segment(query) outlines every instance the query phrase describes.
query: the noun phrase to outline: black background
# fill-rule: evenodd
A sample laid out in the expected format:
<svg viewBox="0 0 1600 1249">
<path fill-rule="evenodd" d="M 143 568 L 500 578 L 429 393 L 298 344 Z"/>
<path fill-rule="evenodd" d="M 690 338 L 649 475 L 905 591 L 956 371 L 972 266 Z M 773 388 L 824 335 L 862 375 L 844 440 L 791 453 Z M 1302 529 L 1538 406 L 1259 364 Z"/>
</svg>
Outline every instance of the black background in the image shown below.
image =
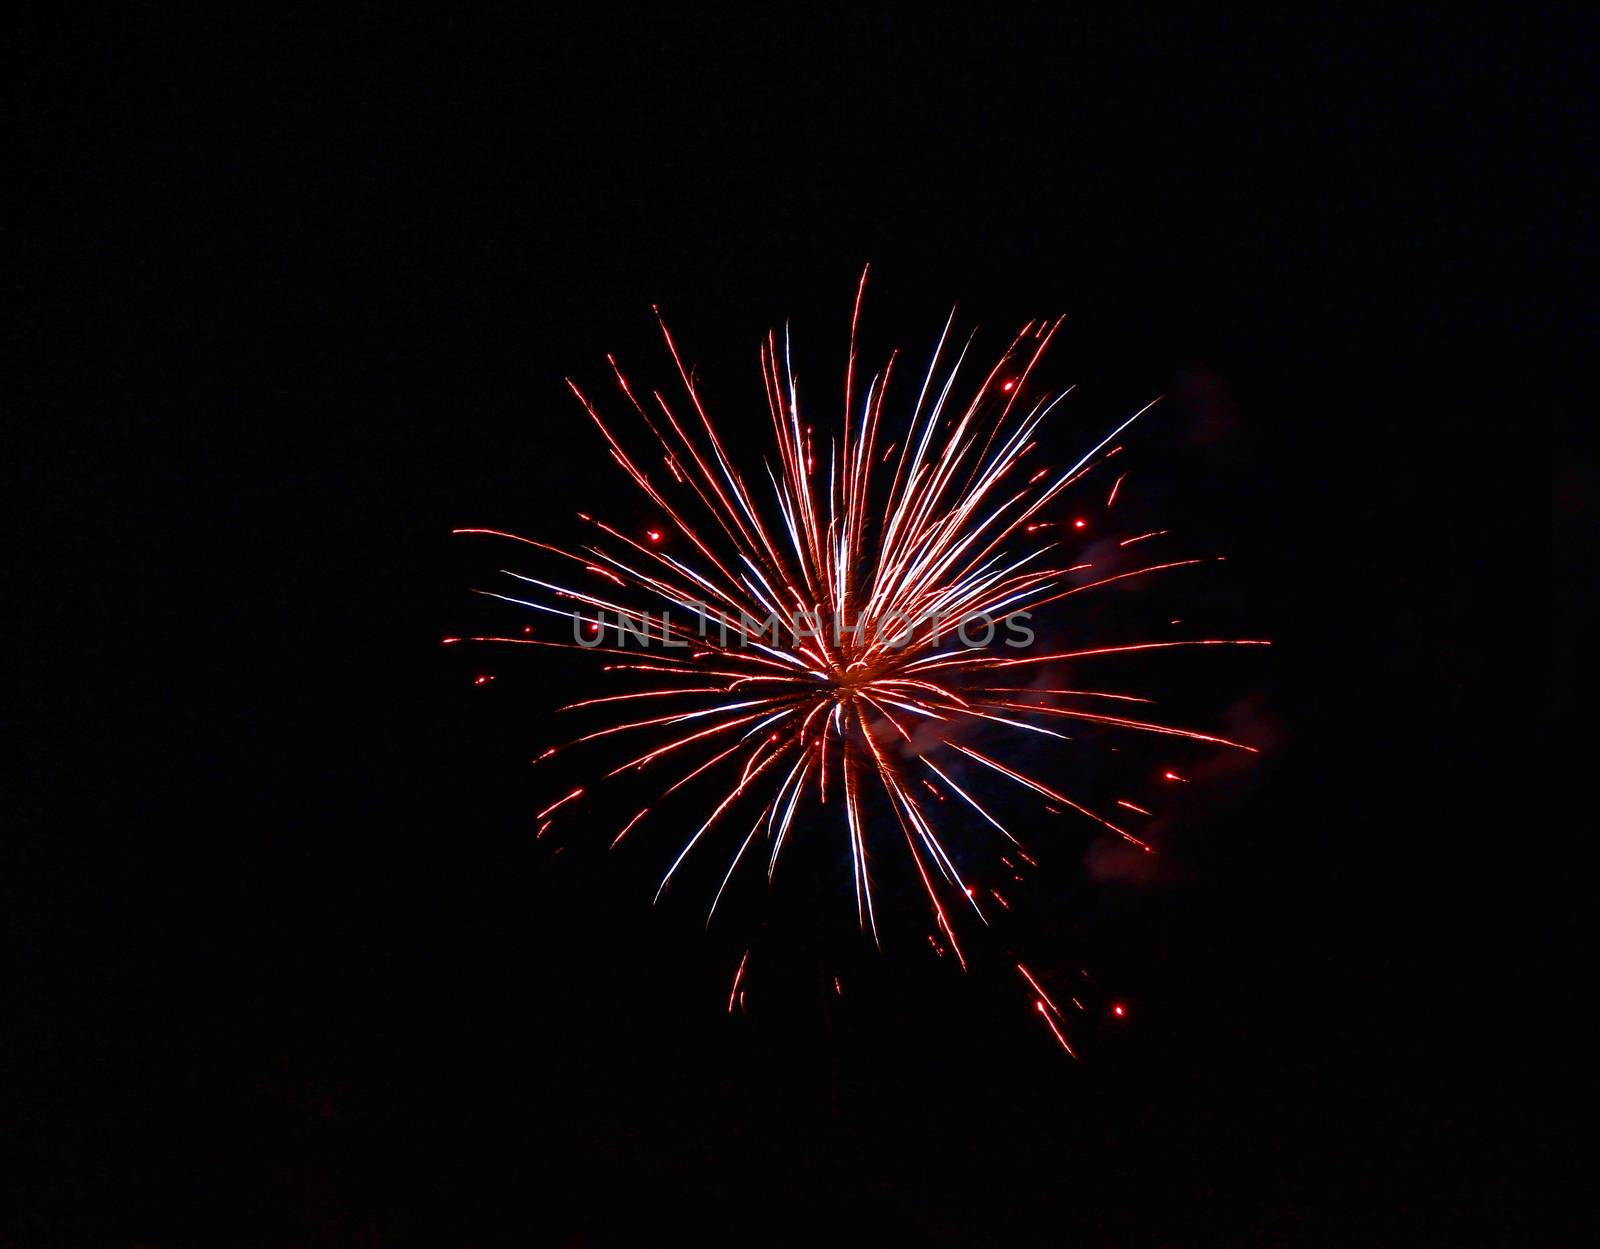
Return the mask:
<svg viewBox="0 0 1600 1249">
<path fill-rule="evenodd" d="M 1566 933 L 1564 833 L 1523 767 L 1547 735 L 1549 390 L 1575 310 L 1559 273 L 1574 260 L 1586 183 L 1562 132 L 1581 115 L 1580 28 L 1538 37 L 1509 12 L 1062 12 L 663 14 L 642 20 L 621 6 L 585 16 L 308 10 L 251 24 L 131 18 L 37 31 L 21 42 L 23 129 L 44 211 L 23 230 L 22 419 L 14 423 L 5 751 L 15 776 L 4 842 L 6 1205 L 0 1240 L 21 1245 L 819 1243 L 1403 1246 L 1556 1243 L 1562 1214 L 1532 1181 L 1559 1177 L 1576 1077 L 1555 1040 L 1574 1006 L 1543 951 Z M 1072 852 L 1034 933 L 1062 976 L 1083 960 L 1128 1023 L 1085 1025 L 1086 1062 L 1066 1062 L 1008 982 L 852 952 L 793 898 L 773 913 L 767 986 L 745 1018 L 722 1010 L 742 931 L 700 932 L 696 898 L 649 908 L 660 843 L 631 857 L 533 842 L 531 814 L 560 782 L 526 770 L 575 667 L 440 649 L 442 634 L 521 621 L 474 598 L 503 555 L 448 536 L 463 523 L 563 533 L 580 505 L 640 522 L 561 379 L 600 380 L 605 350 L 664 385 L 648 307 L 659 301 L 725 410 L 755 399 L 754 343 L 791 317 L 821 380 L 838 364 L 855 276 L 870 261 L 867 350 L 925 350 L 952 302 L 994 334 L 1034 315 L 1069 313 L 1061 377 L 1087 387 L 1076 438 L 1159 391 L 1174 397 L 1147 447 L 1148 505 L 1232 558 L 1209 606 L 1275 650 L 1186 677 L 1201 706 L 1242 708 L 1270 748 L 1256 768 L 1218 780 L 1168 832 L 1158 877 L 1097 881 Z M 816 954 L 863 989 L 826 1004 L 805 988 Z M 1588 477 L 1558 463 L 1561 517 L 1587 508 Z"/>
</svg>

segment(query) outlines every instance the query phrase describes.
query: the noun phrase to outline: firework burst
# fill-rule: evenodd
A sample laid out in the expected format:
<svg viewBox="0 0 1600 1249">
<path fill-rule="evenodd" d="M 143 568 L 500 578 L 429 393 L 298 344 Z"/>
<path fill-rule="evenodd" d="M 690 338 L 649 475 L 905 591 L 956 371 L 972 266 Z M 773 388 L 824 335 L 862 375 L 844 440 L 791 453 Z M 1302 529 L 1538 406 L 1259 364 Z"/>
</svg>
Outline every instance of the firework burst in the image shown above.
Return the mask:
<svg viewBox="0 0 1600 1249">
<path fill-rule="evenodd" d="M 609 356 L 618 410 L 649 432 L 650 458 L 636 458 L 599 402 L 568 381 L 619 467 L 663 520 L 636 535 L 581 513 L 597 537 L 574 551 L 491 529 L 458 530 L 510 539 L 556 558 L 567 575 L 509 573 L 523 588 L 492 596 L 570 621 L 568 636 L 448 638 L 589 651 L 630 687 L 568 704 L 616 715 L 568 744 L 637 742 L 602 775 L 653 774 L 662 797 L 703 776 L 723 778 L 705 816 L 676 848 L 656 897 L 715 829 L 736 823 L 731 856 L 709 908 L 713 914 L 739 869 L 762 859 L 771 878 L 804 806 L 833 812 L 852 867 L 854 908 L 861 930 L 880 940 L 873 871 L 891 845 L 902 846 L 941 938 L 965 968 L 958 916 L 986 925 L 987 894 L 967 883 L 948 844 L 952 836 L 1002 837 L 1028 863 L 1019 837 L 973 793 L 972 776 L 984 774 L 1148 851 L 1120 814 L 1093 808 L 1007 758 L 1005 751 L 973 745 L 975 727 L 1058 741 L 1073 721 L 1251 751 L 1249 744 L 1150 720 L 1127 708 L 1145 700 L 1111 691 L 1026 684 L 1030 670 L 1168 648 L 1266 645 L 1249 639 L 1144 640 L 1072 651 L 1031 646 L 1033 614 L 1103 586 L 1204 563 L 1201 557 L 1160 561 L 1105 575 L 1062 558 L 1054 504 L 1121 448 L 1116 441 L 1154 402 L 1117 423 L 1067 468 L 1038 465 L 1036 435 L 1072 392 L 1037 393 L 1031 379 L 1062 322 L 1030 322 L 985 371 L 971 363 L 972 339 L 955 340 L 948 320 L 926 369 L 905 386 L 911 413 L 891 435 L 884 417 L 897 357 L 867 378 L 857 373 L 856 338 L 866 274 L 856 292 L 839 433 L 823 442 L 803 415 L 787 335 L 767 334 L 759 356 L 776 451 L 754 478 L 735 465 L 664 322 L 660 328 L 678 375 L 679 397 L 638 390 Z M 1066 1050 L 1065 1018 L 1033 974 L 1015 964 L 1039 1015 Z M 538 835 L 583 803 L 586 789 L 574 786 L 537 812 Z M 613 844 L 650 827 L 650 802 L 610 834 Z M 954 797 L 962 817 L 935 816 L 930 798 Z M 729 1009 L 740 999 L 749 952 L 735 974 Z M 1104 502 L 1113 503 L 1124 478 L 1117 476 Z M 1131 536 L 1124 547 L 1165 531 Z"/>
</svg>

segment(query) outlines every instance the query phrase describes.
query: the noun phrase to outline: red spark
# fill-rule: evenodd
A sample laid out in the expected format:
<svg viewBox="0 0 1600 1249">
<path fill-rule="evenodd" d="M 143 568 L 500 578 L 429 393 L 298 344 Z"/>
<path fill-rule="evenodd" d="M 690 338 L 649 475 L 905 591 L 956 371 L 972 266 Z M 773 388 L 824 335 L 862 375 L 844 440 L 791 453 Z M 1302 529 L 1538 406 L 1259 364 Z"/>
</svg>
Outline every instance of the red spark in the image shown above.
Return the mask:
<svg viewBox="0 0 1600 1249">
<path fill-rule="evenodd" d="M 750 952 L 747 948 L 735 972 L 730 993 L 727 1010 L 731 1014 L 737 1004 L 742 1004 L 742 996 L 740 986 L 748 961 Z"/>
<path fill-rule="evenodd" d="M 1046 1008 L 1044 1002 L 1036 1001 L 1036 1008 L 1039 1013 L 1062 1048 L 1070 1055 L 1076 1058 L 1076 1053 L 1072 1049 L 1066 1038 Z"/>
<path fill-rule="evenodd" d="M 537 813 L 535 819 L 545 819 L 560 807 L 582 795 L 584 791 L 583 787 L 578 787 L 556 802 Z"/>
</svg>

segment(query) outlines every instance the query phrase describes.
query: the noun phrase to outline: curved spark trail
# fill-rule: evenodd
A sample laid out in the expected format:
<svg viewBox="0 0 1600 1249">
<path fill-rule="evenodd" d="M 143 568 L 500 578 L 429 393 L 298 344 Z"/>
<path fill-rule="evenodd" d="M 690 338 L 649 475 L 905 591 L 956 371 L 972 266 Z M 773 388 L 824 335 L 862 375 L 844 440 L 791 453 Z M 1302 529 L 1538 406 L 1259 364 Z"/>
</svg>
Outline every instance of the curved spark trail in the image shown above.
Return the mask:
<svg viewBox="0 0 1600 1249">
<path fill-rule="evenodd" d="M 737 811 L 736 847 L 711 911 L 758 840 L 770 878 L 804 804 L 830 804 L 850 852 L 857 923 L 878 940 L 871 843 L 905 844 L 939 935 L 966 966 L 953 917 L 970 909 L 986 925 L 978 893 L 963 880 L 947 845 L 947 823 L 1022 842 L 950 773 L 979 769 L 1149 851 L 1139 836 L 1047 782 L 960 740 L 967 728 L 990 725 L 1058 741 L 1075 722 L 1253 752 L 1252 745 L 1115 711 L 1150 700 L 1114 691 L 1007 684 L 1011 669 L 1046 663 L 1077 667 L 1103 657 L 1171 648 L 1268 645 L 1255 639 L 1193 638 L 1040 653 L 1016 646 L 1017 626 L 1037 610 L 1106 585 L 1209 563 L 1197 558 L 1158 561 L 1102 576 L 1063 557 L 1048 510 L 1079 480 L 1123 449 L 1116 441 L 1154 402 L 1116 424 L 1070 467 L 1052 470 L 1032 461 L 1039 429 L 1071 392 L 1036 393 L 1031 379 L 1062 320 L 1028 323 L 966 391 L 971 343 L 952 340 L 953 313 L 916 388 L 908 423 L 879 451 L 895 357 L 861 386 L 855 350 L 865 272 L 853 314 L 840 435 L 821 445 L 802 414 L 787 335 L 767 334 L 759 355 L 777 457 L 755 478 L 735 466 L 665 323 L 659 323 L 682 394 L 638 391 L 608 356 L 620 406 L 651 438 L 650 459 L 637 459 L 589 393 L 567 382 L 618 466 L 659 513 L 659 523 L 634 537 L 583 513 L 597 538 L 575 551 L 492 529 L 456 530 L 514 540 L 555 558 L 567 572 L 547 579 L 508 572 L 521 590 L 491 596 L 573 622 L 571 640 L 497 636 L 444 639 L 572 649 L 606 657 L 605 669 L 637 680 L 639 688 L 583 699 L 560 710 L 599 708 L 616 716 L 568 745 L 638 733 L 636 749 L 604 775 L 659 772 L 662 796 L 705 774 L 722 775 L 722 796 L 677 851 L 659 886 L 662 892 L 711 831 Z M 1030 972 L 1017 964 L 1042 1019 L 1069 1054 L 1064 1017 Z M 586 789 L 574 786 L 538 811 L 539 832 L 580 805 Z M 650 826 L 651 802 L 608 837 L 613 844 Z M 742 1000 L 749 950 L 736 973 L 729 1009 Z M 1095 494 L 1114 505 L 1126 472 Z M 928 796 L 959 799 L 935 820 Z M 1122 547 L 1160 537 L 1163 530 L 1131 535 Z"/>
</svg>

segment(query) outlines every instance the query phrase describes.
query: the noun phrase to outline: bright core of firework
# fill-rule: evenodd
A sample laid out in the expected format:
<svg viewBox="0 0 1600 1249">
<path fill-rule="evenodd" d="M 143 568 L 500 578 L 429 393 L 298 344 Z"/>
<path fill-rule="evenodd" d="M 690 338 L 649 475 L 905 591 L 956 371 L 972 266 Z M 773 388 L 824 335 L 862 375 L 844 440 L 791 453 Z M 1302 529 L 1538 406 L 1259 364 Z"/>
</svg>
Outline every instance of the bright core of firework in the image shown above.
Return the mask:
<svg viewBox="0 0 1600 1249">
<path fill-rule="evenodd" d="M 651 435 L 651 456 L 636 459 L 596 401 L 568 381 L 619 466 L 662 518 L 637 538 L 587 514 L 597 539 L 575 551 L 487 529 L 561 559 L 570 575 L 551 579 L 510 572 L 527 590 L 494 596 L 574 621 L 571 638 L 494 637 L 469 639 L 582 650 L 607 656 L 606 670 L 632 679 L 632 688 L 583 700 L 563 709 L 603 706 L 618 717 L 568 745 L 638 735 L 635 750 L 604 774 L 655 773 L 663 797 L 702 775 L 721 775 L 720 797 L 676 851 L 661 890 L 713 829 L 736 821 L 736 846 L 710 911 L 756 846 L 771 877 L 803 803 L 837 811 L 853 867 L 855 909 L 862 929 L 878 939 L 870 842 L 903 843 L 939 932 L 965 967 L 954 914 L 969 911 L 983 924 L 989 896 L 963 879 L 946 844 L 951 835 L 975 830 L 1022 843 L 957 777 L 987 773 L 1148 850 L 1136 832 L 969 740 L 978 725 L 1057 740 L 1073 720 L 1252 751 L 1243 743 L 1118 712 L 1145 699 L 1099 689 L 1038 688 L 1021 682 L 1030 667 L 1090 665 L 1097 657 L 1161 649 L 1266 644 L 1242 639 L 1159 640 L 1070 651 L 1016 649 L 1014 623 L 1100 586 L 1204 563 L 1200 558 L 1169 559 L 1102 576 L 1065 556 L 1049 531 L 1083 531 L 1085 519 L 1050 512 L 1061 495 L 1121 449 L 1115 440 L 1155 403 L 1121 420 L 1070 466 L 1049 469 L 1031 460 L 1039 429 L 1071 393 L 1036 393 L 1029 381 L 1062 322 L 1030 322 L 981 375 L 947 322 L 925 371 L 910 382 L 911 414 L 897 436 L 886 435 L 884 415 L 897 357 L 862 383 L 855 355 L 865 273 L 856 296 L 839 434 L 820 443 L 802 411 L 786 334 L 766 336 L 759 357 L 777 453 L 752 477 L 732 461 L 664 322 L 660 328 L 682 384 L 679 398 L 636 389 L 609 356 L 619 405 Z M 1019 963 L 1040 1014 L 1065 1048 L 1055 1005 Z M 578 786 L 539 812 L 539 834 L 584 798 Z M 929 795 L 958 797 L 966 819 L 934 818 Z M 617 842 L 648 822 L 653 804 L 644 806 L 614 835 Z M 642 624 L 661 644 L 644 652 L 625 644 Z M 867 787 L 877 787 L 891 819 L 869 817 Z"/>
</svg>

